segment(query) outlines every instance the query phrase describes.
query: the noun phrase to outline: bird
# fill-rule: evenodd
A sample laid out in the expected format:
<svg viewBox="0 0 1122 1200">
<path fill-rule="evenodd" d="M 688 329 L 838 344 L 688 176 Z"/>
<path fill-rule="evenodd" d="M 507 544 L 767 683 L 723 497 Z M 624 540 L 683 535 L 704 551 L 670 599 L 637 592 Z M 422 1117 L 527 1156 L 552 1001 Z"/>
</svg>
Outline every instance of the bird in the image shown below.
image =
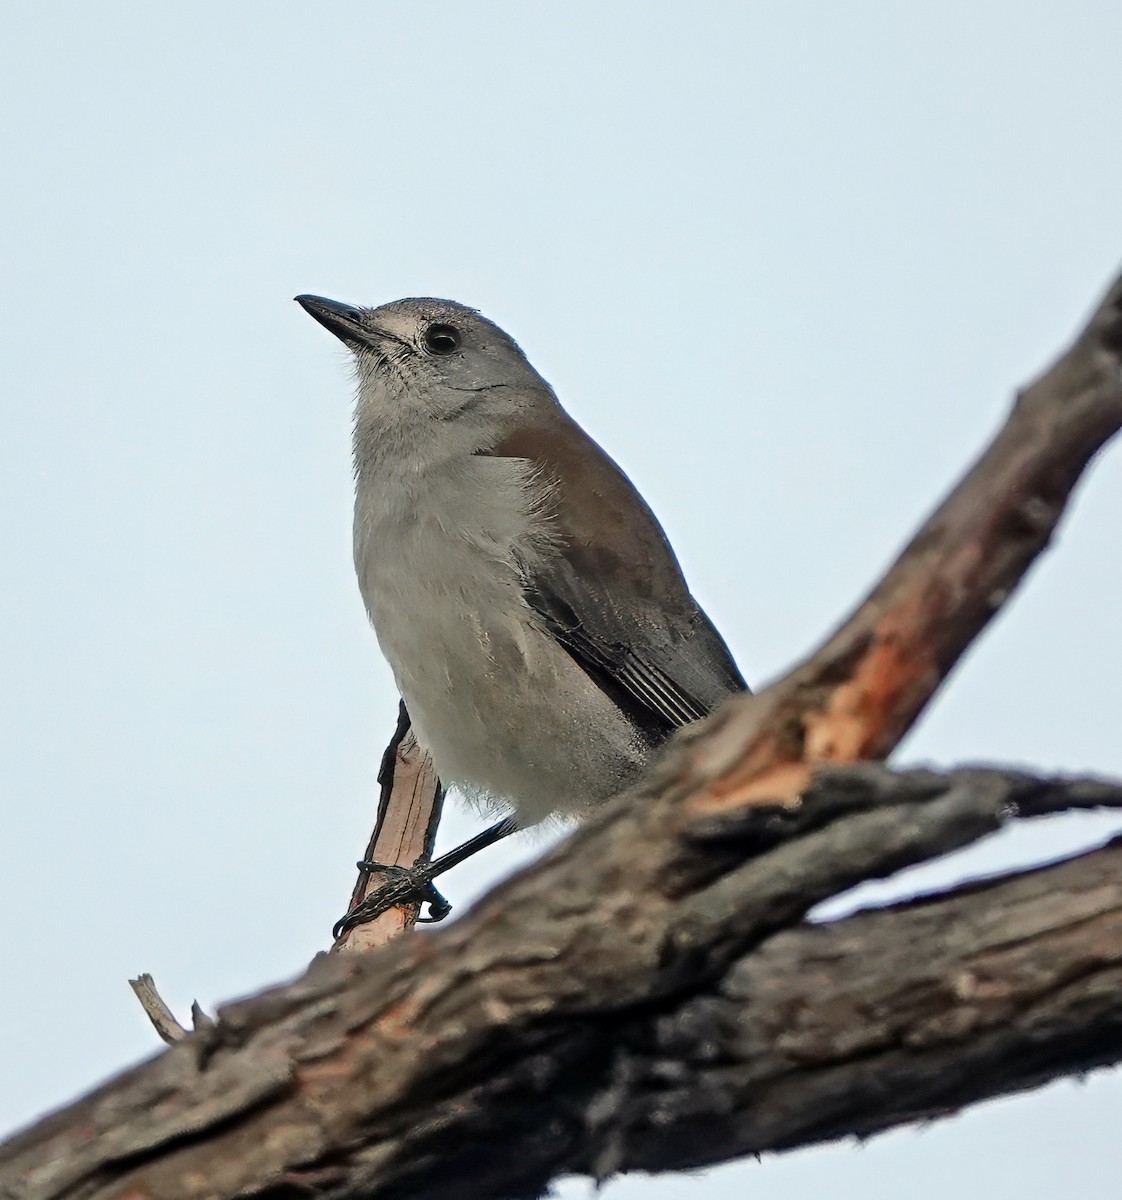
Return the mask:
<svg viewBox="0 0 1122 1200">
<path fill-rule="evenodd" d="M 506 813 L 503 832 L 528 828 L 552 817 L 584 819 L 636 780 L 671 733 L 706 716 L 729 697 L 749 690 L 726 644 L 693 596 L 662 526 L 623 471 L 568 413 L 512 337 L 474 308 L 443 298 L 407 298 L 376 307 L 360 307 L 304 293 L 295 301 L 351 351 L 356 387 L 353 435 L 355 494 L 353 537 L 354 563 L 362 599 L 419 741 L 430 751 L 438 777 L 485 811 Z"/>
</svg>

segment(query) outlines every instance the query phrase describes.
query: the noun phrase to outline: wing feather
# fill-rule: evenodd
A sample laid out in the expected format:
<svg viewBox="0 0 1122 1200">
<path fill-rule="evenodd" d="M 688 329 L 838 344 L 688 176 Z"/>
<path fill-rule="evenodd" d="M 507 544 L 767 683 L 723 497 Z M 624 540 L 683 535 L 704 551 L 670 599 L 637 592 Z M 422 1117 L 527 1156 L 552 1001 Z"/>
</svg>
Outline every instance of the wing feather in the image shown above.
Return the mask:
<svg viewBox="0 0 1122 1200">
<path fill-rule="evenodd" d="M 722 638 L 690 593 L 668 540 L 653 514 L 618 466 L 554 402 L 524 416 L 520 427 L 484 453 L 529 459 L 553 496 L 556 551 L 538 556 L 526 566 L 525 599 L 561 645 L 655 745 L 675 730 L 705 716 L 728 696 L 748 689 Z"/>
</svg>

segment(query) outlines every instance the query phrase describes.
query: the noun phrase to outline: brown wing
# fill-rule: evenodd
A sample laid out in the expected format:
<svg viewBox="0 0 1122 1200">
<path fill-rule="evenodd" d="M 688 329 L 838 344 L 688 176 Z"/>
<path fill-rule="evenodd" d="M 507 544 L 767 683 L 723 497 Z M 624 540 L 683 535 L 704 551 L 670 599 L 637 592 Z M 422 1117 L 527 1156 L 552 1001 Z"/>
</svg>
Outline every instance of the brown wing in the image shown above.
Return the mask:
<svg viewBox="0 0 1122 1200">
<path fill-rule="evenodd" d="M 550 479 L 557 480 L 555 515 L 563 543 L 559 553 L 534 567 L 524 586 L 527 599 L 566 650 L 655 744 L 675 729 L 703 717 L 728 696 L 748 689 L 722 638 L 691 595 L 668 540 L 653 514 L 616 463 L 559 408 L 549 405 L 493 447 L 491 455 L 529 459 Z"/>
</svg>

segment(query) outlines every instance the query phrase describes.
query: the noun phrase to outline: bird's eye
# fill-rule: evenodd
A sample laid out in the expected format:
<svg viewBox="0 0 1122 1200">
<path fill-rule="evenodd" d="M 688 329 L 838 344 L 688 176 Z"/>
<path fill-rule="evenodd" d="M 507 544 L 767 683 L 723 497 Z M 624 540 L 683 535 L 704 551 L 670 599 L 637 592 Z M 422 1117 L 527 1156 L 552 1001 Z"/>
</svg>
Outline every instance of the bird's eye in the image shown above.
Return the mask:
<svg viewBox="0 0 1122 1200">
<path fill-rule="evenodd" d="M 429 326 L 423 336 L 424 347 L 431 353 L 440 356 L 452 354 L 461 345 L 461 335 L 455 327 L 447 324 L 436 323 Z"/>
</svg>

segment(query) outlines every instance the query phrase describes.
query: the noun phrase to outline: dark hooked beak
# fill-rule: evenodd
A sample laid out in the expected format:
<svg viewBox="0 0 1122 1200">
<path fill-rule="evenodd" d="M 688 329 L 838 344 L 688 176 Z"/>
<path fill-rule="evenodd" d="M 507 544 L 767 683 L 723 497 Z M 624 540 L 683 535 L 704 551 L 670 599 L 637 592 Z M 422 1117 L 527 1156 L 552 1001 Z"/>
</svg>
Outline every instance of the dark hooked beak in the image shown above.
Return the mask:
<svg viewBox="0 0 1122 1200">
<path fill-rule="evenodd" d="M 364 326 L 361 319 L 361 310 L 351 305 L 309 294 L 302 294 L 295 297 L 295 301 L 303 307 L 306 312 L 332 333 L 349 346 L 368 345 L 370 340 L 369 332 Z"/>
</svg>

